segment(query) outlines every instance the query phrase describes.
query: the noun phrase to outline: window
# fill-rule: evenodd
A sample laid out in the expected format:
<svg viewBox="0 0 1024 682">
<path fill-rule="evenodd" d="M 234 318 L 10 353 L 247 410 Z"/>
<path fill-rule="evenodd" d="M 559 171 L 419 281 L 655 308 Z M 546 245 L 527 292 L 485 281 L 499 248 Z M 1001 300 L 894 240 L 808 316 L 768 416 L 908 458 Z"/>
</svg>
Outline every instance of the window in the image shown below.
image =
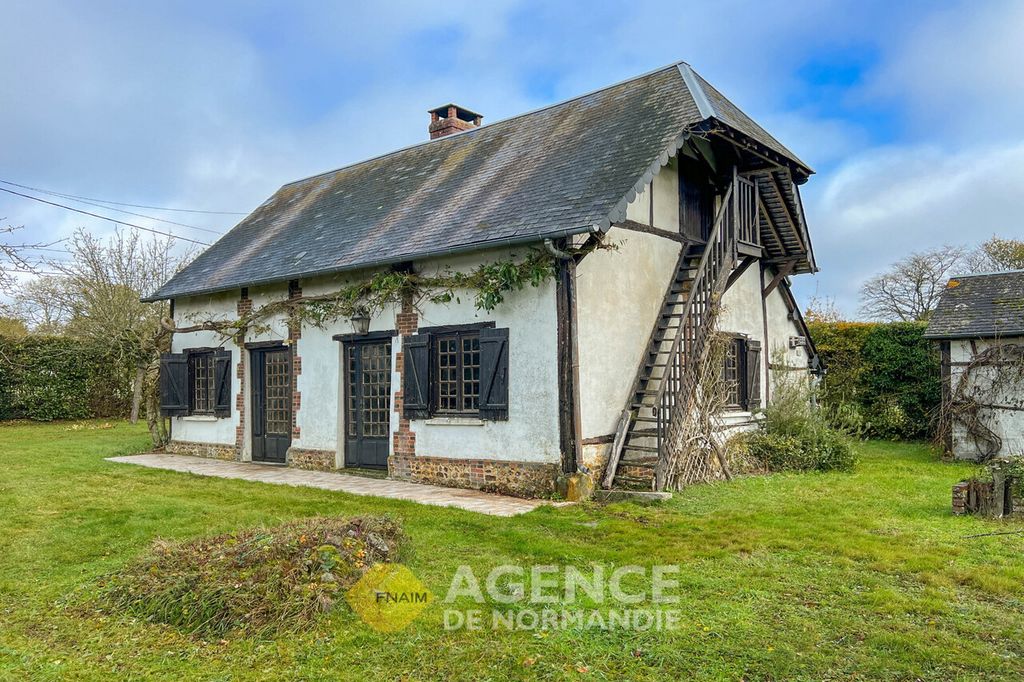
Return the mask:
<svg viewBox="0 0 1024 682">
<path fill-rule="evenodd" d="M 231 395 L 231 352 L 224 349 L 214 348 L 195 348 L 179 353 L 165 353 L 161 355 L 160 374 L 160 407 L 162 415 L 176 417 L 195 415 L 210 415 L 220 418 L 230 416 Z"/>
<path fill-rule="evenodd" d="M 726 409 L 753 410 L 761 406 L 760 376 L 761 372 L 760 349 L 760 342 L 743 337 L 735 337 L 728 340 L 723 361 L 722 378 Z"/>
<path fill-rule="evenodd" d="M 214 409 L 216 390 L 213 351 L 195 352 L 188 354 L 188 366 L 190 393 L 189 398 L 190 413 L 199 415 L 212 414 Z"/>
<path fill-rule="evenodd" d="M 741 362 L 743 338 L 733 338 L 728 341 L 725 352 L 722 380 L 726 407 L 738 409 L 742 407 L 745 389 L 741 367 Z"/>
<path fill-rule="evenodd" d="M 434 414 L 473 415 L 479 411 L 480 379 L 480 331 L 467 331 L 436 335 L 432 337 L 431 352 L 434 364 L 434 373 L 432 410 Z"/>
<path fill-rule="evenodd" d="M 509 330 L 495 328 L 491 322 L 482 324 L 431 328 L 402 338 L 403 370 L 403 414 L 406 419 L 427 419 L 433 416 L 466 416 L 498 421 L 508 420 L 509 350 Z"/>
</svg>

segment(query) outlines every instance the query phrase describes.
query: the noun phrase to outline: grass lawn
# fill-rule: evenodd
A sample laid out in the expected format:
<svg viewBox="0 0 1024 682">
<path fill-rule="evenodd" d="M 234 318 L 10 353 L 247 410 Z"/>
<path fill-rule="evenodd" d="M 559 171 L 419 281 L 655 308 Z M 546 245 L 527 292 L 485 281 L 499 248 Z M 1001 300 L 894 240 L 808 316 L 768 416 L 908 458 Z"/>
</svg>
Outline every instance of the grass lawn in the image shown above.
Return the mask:
<svg viewBox="0 0 1024 682">
<path fill-rule="evenodd" d="M 937 462 L 926 446 L 882 443 L 860 444 L 861 462 L 854 474 L 782 475 L 690 488 L 662 507 L 580 505 L 542 509 L 511 519 L 330 492 L 197 477 L 105 462 L 102 458 L 146 449 L 144 428 L 89 424 L 0 425 L 0 679 L 498 679 L 1021 679 L 1024 675 L 1024 536 L 964 537 L 979 533 L 1024 528 L 1024 524 L 952 517 L 949 490 L 970 468 Z M 199 641 L 170 628 L 119 617 L 90 616 L 79 606 L 100 577 L 146 551 L 153 538 L 184 538 L 311 515 L 388 513 L 403 521 L 412 547 L 405 564 L 438 596 L 445 595 L 457 565 L 469 564 L 481 578 L 495 565 L 679 564 L 682 569 L 682 627 L 668 632 L 587 630 L 445 632 L 441 604 L 434 603 L 409 628 L 395 634 L 376 634 L 344 606 L 308 629 L 267 641 Z"/>
</svg>

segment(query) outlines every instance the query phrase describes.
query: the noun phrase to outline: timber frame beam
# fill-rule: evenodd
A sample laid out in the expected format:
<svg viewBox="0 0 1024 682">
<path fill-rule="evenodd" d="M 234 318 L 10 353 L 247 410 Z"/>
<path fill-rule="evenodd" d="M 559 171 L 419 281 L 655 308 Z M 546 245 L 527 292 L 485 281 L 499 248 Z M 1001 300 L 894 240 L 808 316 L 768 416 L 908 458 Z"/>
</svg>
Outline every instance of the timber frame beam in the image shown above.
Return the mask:
<svg viewBox="0 0 1024 682">
<path fill-rule="evenodd" d="M 765 299 L 777 288 L 784 278 L 790 275 L 796 267 L 796 260 L 790 260 L 781 263 L 779 269 L 774 276 L 770 283 L 764 289 L 762 293 L 762 298 Z"/>
<path fill-rule="evenodd" d="M 728 291 L 752 264 L 758 260 L 755 256 L 746 256 L 739 264 L 729 275 L 726 282 L 723 290 L 723 294 Z"/>
</svg>

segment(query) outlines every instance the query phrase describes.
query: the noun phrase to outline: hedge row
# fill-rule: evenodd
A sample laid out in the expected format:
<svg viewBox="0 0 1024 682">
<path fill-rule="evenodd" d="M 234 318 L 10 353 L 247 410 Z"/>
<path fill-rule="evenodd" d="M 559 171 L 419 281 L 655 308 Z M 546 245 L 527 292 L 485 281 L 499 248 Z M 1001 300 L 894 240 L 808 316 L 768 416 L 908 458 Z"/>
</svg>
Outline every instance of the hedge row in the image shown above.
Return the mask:
<svg viewBox="0 0 1024 682">
<path fill-rule="evenodd" d="M 119 417 L 128 415 L 132 394 L 133 368 L 123 366 L 110 356 L 107 350 L 68 337 L 29 337 L 21 340 L 0 338 L 0 419 L 21 419 L 44 420 Z"/>
<path fill-rule="evenodd" d="M 940 358 L 935 344 L 923 338 L 925 323 L 810 322 L 809 326 L 814 341 L 827 369 L 822 392 L 822 403 L 837 425 L 874 437 L 892 439 L 926 438 L 931 436 L 941 397 Z"/>
</svg>

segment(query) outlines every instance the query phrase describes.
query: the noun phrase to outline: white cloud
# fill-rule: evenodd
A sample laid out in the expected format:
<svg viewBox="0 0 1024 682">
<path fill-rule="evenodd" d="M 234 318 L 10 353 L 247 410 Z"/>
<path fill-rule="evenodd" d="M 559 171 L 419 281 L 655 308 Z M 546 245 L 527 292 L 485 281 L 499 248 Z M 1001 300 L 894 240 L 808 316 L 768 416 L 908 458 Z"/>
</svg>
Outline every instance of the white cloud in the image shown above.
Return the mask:
<svg viewBox="0 0 1024 682">
<path fill-rule="evenodd" d="M 11 67 L 0 72 L 0 178 L 115 200 L 210 209 L 250 210 L 284 182 L 343 165 L 425 139 L 426 109 L 450 98 L 482 111 L 489 122 L 593 89 L 683 58 L 820 172 L 804 188 L 812 234 L 823 273 L 797 288 L 835 295 L 849 311 L 860 280 L 912 249 L 1020 231 L 1014 197 L 1023 195 L 1024 52 L 1017 47 L 1024 30 L 1024 3 L 996 2 L 944 5 L 812 0 L 758 5 L 732 0 L 709 4 L 638 0 L 630 8 L 507 0 L 466 10 L 464 5 L 405 1 L 386 4 L 218 4 L 206 6 L 106 3 L 10 3 L 4 17 L 14 27 L 0 44 L 0 60 Z M 792 94 L 808 87 L 799 70 L 809 62 L 849 50 L 877 51 L 878 65 L 863 82 L 843 91 L 842 117 L 822 102 Z M 79 224 L 103 233 L 111 225 L 0 195 L 0 216 L 44 235 L 65 235 Z M 894 106 L 897 128 L 882 149 L 855 107 L 880 103 Z M 232 218 L 195 215 L 180 221 L 225 229 Z M 537 76 L 551 80 L 540 92 L 530 86 Z M 125 217 L 142 225 L 161 227 L 149 220 Z"/>
<path fill-rule="evenodd" d="M 974 245 L 996 233 L 1004 237 L 1024 238 L 1024 224 L 1020 216 L 1020 197 L 1024 196 L 1024 141 L 1010 146 L 996 146 L 953 153 L 937 146 L 892 147 L 868 151 L 843 163 L 824 184 L 806 186 L 804 196 L 821 273 L 805 282 L 798 281 L 801 293 L 826 293 L 834 296 L 842 309 L 851 315 L 857 308 L 856 294 L 862 281 L 910 252 L 947 244 Z"/>
<path fill-rule="evenodd" d="M 867 89 L 872 94 L 900 101 L 907 107 L 912 123 L 911 136 L 938 131 L 974 139 L 991 139 L 1005 135 L 1008 128 L 1019 133 L 1024 127 L 1021 116 L 1024 107 L 1024 3 L 1014 0 L 990 0 L 985 2 L 961 2 L 952 7 L 922 13 L 919 20 L 901 39 L 890 44 L 887 56 Z M 959 139 L 951 139 L 948 143 L 957 144 Z"/>
</svg>

